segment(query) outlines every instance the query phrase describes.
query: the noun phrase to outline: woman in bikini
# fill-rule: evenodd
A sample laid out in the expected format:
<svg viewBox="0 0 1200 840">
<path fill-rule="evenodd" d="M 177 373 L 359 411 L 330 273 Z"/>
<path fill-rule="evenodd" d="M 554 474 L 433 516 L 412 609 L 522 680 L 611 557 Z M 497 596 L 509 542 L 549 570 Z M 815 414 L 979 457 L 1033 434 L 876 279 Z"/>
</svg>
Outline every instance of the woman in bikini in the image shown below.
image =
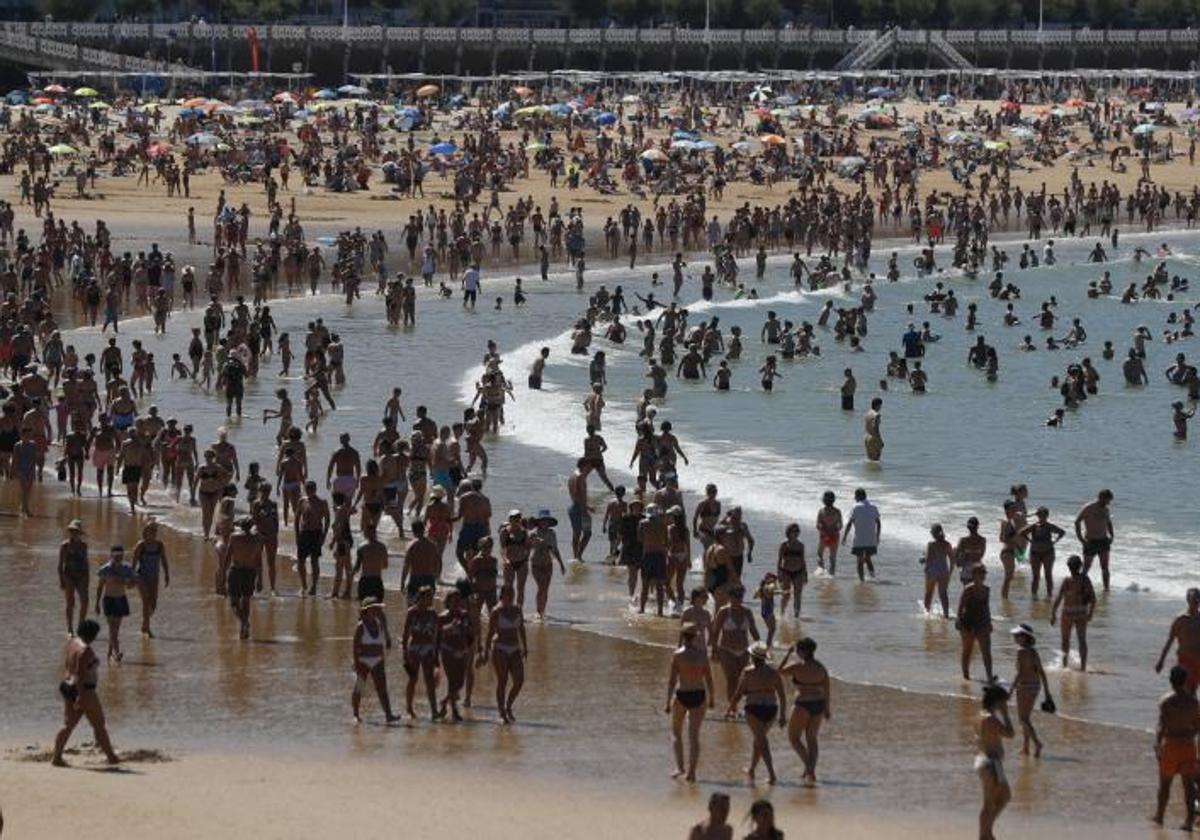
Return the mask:
<svg viewBox="0 0 1200 840">
<path fill-rule="evenodd" d="M 169 588 L 170 574 L 165 545 L 158 537 L 158 524 L 151 520 L 143 527 L 142 538 L 135 546 L 132 557 L 132 562 L 142 603 L 142 616 L 141 631 L 143 635 L 153 638 L 150 622 L 157 608 L 160 578 L 165 586 Z"/>
<path fill-rule="evenodd" d="M 1066 533 L 1063 529 L 1049 521 L 1049 509 L 1043 506 L 1036 510 L 1036 521 L 1022 528 L 1019 532 L 1022 537 L 1028 540 L 1028 555 L 1032 576 L 1032 598 L 1037 599 L 1040 579 L 1044 571 L 1046 583 L 1047 597 L 1053 599 L 1053 567 L 1055 560 L 1055 545 Z"/>
<path fill-rule="evenodd" d="M 818 564 L 822 569 L 826 569 L 831 576 L 835 574 L 838 548 L 843 522 L 841 511 L 833 505 L 836 498 L 834 492 L 826 491 L 822 496 L 823 506 L 818 512 L 816 520 L 816 527 L 819 539 L 817 553 Z"/>
<path fill-rule="evenodd" d="M 490 654 L 496 677 L 496 699 L 502 722 L 508 724 L 515 722 L 512 706 L 522 687 L 524 680 L 524 662 L 528 651 L 523 614 L 521 608 L 515 604 L 515 592 L 512 586 L 506 584 L 500 588 L 500 603 L 490 613 L 487 638 L 482 661 L 486 662 Z"/>
<path fill-rule="evenodd" d="M 807 570 L 805 556 L 805 547 L 799 538 L 801 530 L 798 523 L 790 523 L 785 530 L 785 541 L 781 543 L 778 550 L 777 577 L 781 584 L 782 592 L 780 612 L 786 614 L 789 598 L 795 598 L 792 602 L 794 618 L 799 619 L 801 611 L 801 604 L 803 589 L 807 582 Z"/>
<path fill-rule="evenodd" d="M 992 623 L 990 609 L 990 589 L 984 583 L 987 569 L 981 565 L 974 565 L 973 570 L 972 581 L 965 586 L 961 594 L 957 614 L 956 628 L 960 632 L 962 640 L 961 663 L 963 679 L 970 680 L 970 665 L 975 645 L 978 644 L 987 679 L 989 683 L 993 678 L 991 644 Z"/>
<path fill-rule="evenodd" d="M 68 641 L 65 655 L 64 678 L 58 688 L 64 702 L 64 722 L 56 737 L 52 764 L 59 767 L 66 766 L 63 756 L 63 752 L 70 737 L 80 720 L 86 717 L 93 729 L 95 742 L 105 754 L 109 764 L 119 764 L 119 759 L 113 748 L 107 731 L 103 709 L 96 691 L 98 682 L 99 660 L 91 645 L 99 634 L 100 626 L 95 620 L 83 619 L 76 629 L 77 635 Z"/>
<path fill-rule="evenodd" d="M 504 585 L 515 586 L 517 604 L 523 607 L 525 589 L 529 571 L 529 557 L 530 553 L 529 534 L 525 527 L 521 512 L 516 509 L 509 511 L 506 523 L 497 531 L 503 565 Z"/>
<path fill-rule="evenodd" d="M 726 717 L 736 716 L 737 703 L 745 697 L 745 718 L 753 737 L 751 761 L 745 770 L 752 782 L 760 758 L 767 770 L 769 784 L 776 784 L 776 779 L 768 739 L 770 728 L 777 718 L 780 728 L 785 725 L 786 720 L 784 708 L 786 703 L 783 683 L 779 673 L 769 662 L 769 650 L 764 642 L 756 642 L 749 650 L 750 663 L 741 673 Z"/>
<path fill-rule="evenodd" d="M 933 594 L 936 590 L 942 605 L 944 618 L 948 618 L 949 601 L 948 590 L 954 548 L 946 538 L 943 527 L 939 524 L 934 524 L 930 530 L 932 539 L 927 545 L 925 554 L 921 561 L 924 568 L 925 583 L 924 606 L 927 615 L 931 612 Z"/>
<path fill-rule="evenodd" d="M 60 545 L 58 571 L 60 584 L 66 603 L 66 620 L 68 636 L 73 635 L 78 622 L 74 619 L 78 602 L 78 621 L 82 622 L 87 616 L 89 595 L 89 582 L 88 545 L 83 539 L 83 523 L 77 519 L 70 522 L 67 528 L 67 539 Z"/>
<path fill-rule="evenodd" d="M 798 641 L 793 649 L 789 650 L 779 668 L 780 675 L 791 678 L 796 691 L 793 708 L 788 725 L 788 739 L 804 765 L 803 781 L 810 787 L 816 783 L 815 771 L 819 755 L 818 735 L 822 723 L 831 718 L 830 701 L 831 696 L 829 675 L 824 665 L 815 659 L 816 642 L 809 637 Z M 794 653 L 796 661 L 791 661 Z"/>
<path fill-rule="evenodd" d="M 438 647 L 440 660 L 446 679 L 447 692 L 440 705 L 439 716 L 445 718 L 448 706 L 454 722 L 463 720 L 457 704 L 468 673 L 473 669 L 475 633 L 470 614 L 465 605 L 463 592 L 453 588 L 446 595 L 444 601 L 445 608 L 438 618 Z"/>
<path fill-rule="evenodd" d="M 1023 745 L 1022 754 L 1029 755 L 1031 740 L 1034 745 L 1034 757 L 1040 756 L 1043 746 L 1032 723 L 1032 713 L 1040 692 L 1044 689 L 1046 698 L 1042 709 L 1053 712 L 1054 706 L 1045 672 L 1036 647 L 1033 629 L 1027 624 L 1020 624 L 1011 631 L 1018 648 L 1016 661 L 1017 671 L 1013 681 L 1013 690 L 1016 696 L 1018 717 L 1023 733 Z"/>
<path fill-rule="evenodd" d="M 373 459 L 367 459 L 365 466 L 365 474 L 360 477 L 357 494 L 352 506 L 361 509 L 360 529 L 365 531 L 369 527 L 377 527 L 383 512 L 385 500 L 385 482 L 381 474 L 378 462 Z"/>
<path fill-rule="evenodd" d="M 565 577 L 565 566 L 558 547 L 556 534 L 553 529 L 558 521 L 550 515 L 549 510 L 541 510 L 537 519 L 532 521 L 533 529 L 529 532 L 530 551 L 529 558 L 530 570 L 536 586 L 535 604 L 537 617 L 539 621 L 544 619 L 555 560 L 561 572 Z"/>
<path fill-rule="evenodd" d="M 1015 571 L 1018 554 L 1024 558 L 1028 543 L 1016 524 L 1017 520 L 1013 500 L 1006 500 L 1003 505 L 1004 517 L 1000 522 L 998 538 L 1001 546 L 999 557 L 1004 571 L 1004 580 L 1002 588 L 1002 597 L 1007 597 Z"/>
<path fill-rule="evenodd" d="M 725 719 L 733 719 L 737 716 L 736 689 L 739 679 L 749 660 L 748 650 L 751 638 L 759 641 L 759 634 L 752 612 L 743 605 L 745 590 L 740 586 L 734 586 L 729 591 L 730 602 L 719 609 L 714 617 L 710 642 L 713 658 L 719 662 L 725 679 L 730 708 Z"/>
<path fill-rule="evenodd" d="M 672 741 L 676 766 L 673 778 L 683 776 L 687 782 L 695 782 L 699 753 L 699 735 L 706 708 L 714 708 L 715 696 L 711 668 L 705 651 L 695 643 L 700 629 L 695 624 L 684 623 L 680 631 L 680 646 L 673 654 L 667 692 L 666 714 L 671 715 Z M 688 746 L 689 758 L 686 772 L 684 766 L 683 729 L 685 718 L 688 726 Z"/>
<path fill-rule="evenodd" d="M 414 700 L 418 681 L 423 675 L 432 718 L 436 720 L 440 718 L 435 692 L 435 671 L 438 665 L 437 637 L 439 621 L 438 615 L 433 608 L 434 589 L 426 585 L 419 590 L 416 603 L 407 613 L 402 638 L 402 646 L 404 667 L 408 677 L 406 689 L 406 710 L 410 718 L 415 719 Z"/>
<path fill-rule="evenodd" d="M 363 601 L 360 611 L 360 618 L 355 631 L 352 644 L 352 663 L 355 679 L 351 697 L 353 716 L 356 723 L 361 722 L 360 710 L 362 690 L 368 677 L 372 680 L 388 723 L 400 720 L 399 716 L 393 714 L 387 687 L 385 664 L 385 649 L 390 648 L 392 643 L 383 614 L 382 604 L 374 598 L 368 598 Z"/>
<path fill-rule="evenodd" d="M 440 562 L 451 535 L 453 519 L 453 509 L 446 501 L 446 489 L 440 486 L 435 486 L 430 490 L 429 499 L 424 511 L 426 537 L 434 543 L 437 548 Z"/>
<path fill-rule="evenodd" d="M 1014 737 L 1015 732 L 1011 722 L 1007 706 L 1008 694 L 1004 689 L 996 685 L 988 685 L 983 688 L 982 707 L 978 732 L 978 753 L 975 759 L 974 768 L 980 779 L 982 790 L 982 805 L 979 818 L 980 824 L 979 840 L 994 840 L 993 828 L 997 819 L 1011 798 L 1011 791 L 1003 766 L 1004 750 L 1003 739 Z"/>
<path fill-rule="evenodd" d="M 226 595 L 226 579 L 229 567 L 229 549 L 230 539 L 234 532 L 235 510 L 236 498 L 229 496 L 225 496 L 218 503 L 216 513 L 216 520 L 213 530 L 215 541 L 215 549 L 218 561 L 214 585 L 216 594 L 222 596 Z"/>
</svg>

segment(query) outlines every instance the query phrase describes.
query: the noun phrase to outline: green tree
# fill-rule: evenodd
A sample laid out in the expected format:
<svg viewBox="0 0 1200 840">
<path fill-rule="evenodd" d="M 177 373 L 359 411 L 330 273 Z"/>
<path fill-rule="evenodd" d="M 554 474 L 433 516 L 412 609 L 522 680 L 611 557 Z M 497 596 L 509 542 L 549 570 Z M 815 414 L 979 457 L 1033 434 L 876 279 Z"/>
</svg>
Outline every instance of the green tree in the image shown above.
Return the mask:
<svg viewBox="0 0 1200 840">
<path fill-rule="evenodd" d="M 896 20 L 902 26 L 909 26 L 914 22 L 921 24 L 928 23 L 936 8 L 936 0 L 896 0 Z"/>
<path fill-rule="evenodd" d="M 85 21 L 94 18 L 98 10 L 96 4 L 87 0 L 38 0 L 37 7 L 39 14 L 43 16 L 47 15 L 58 21 Z"/>
<path fill-rule="evenodd" d="M 1093 27 L 1104 28 L 1118 24 L 1128 13 L 1127 3 L 1123 0 L 1087 0 L 1087 9 L 1089 22 Z"/>
<path fill-rule="evenodd" d="M 985 27 L 993 21 L 996 11 L 996 4 L 991 0 L 948 0 L 948 10 L 953 21 L 954 25 L 964 28 L 976 28 Z"/>
<path fill-rule="evenodd" d="M 159 16 L 161 12 L 161 3 L 157 0 L 118 0 L 117 7 L 123 17 L 144 20 L 153 19 Z"/>
<path fill-rule="evenodd" d="M 1143 26 L 1168 28 L 1185 26 L 1192 16 L 1192 11 L 1189 6 L 1174 0 L 1137 0 L 1137 4 L 1135 9 L 1137 21 Z"/>
</svg>

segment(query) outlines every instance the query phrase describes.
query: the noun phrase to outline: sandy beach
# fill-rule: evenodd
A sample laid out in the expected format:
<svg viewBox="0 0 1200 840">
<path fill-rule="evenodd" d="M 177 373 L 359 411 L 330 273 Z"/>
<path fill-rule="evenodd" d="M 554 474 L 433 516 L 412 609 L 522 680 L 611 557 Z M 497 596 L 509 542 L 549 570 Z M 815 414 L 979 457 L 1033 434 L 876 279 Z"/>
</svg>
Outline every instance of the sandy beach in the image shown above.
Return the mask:
<svg viewBox="0 0 1200 840">
<path fill-rule="evenodd" d="M 297 597 L 291 563 L 283 562 L 284 595 L 254 600 L 254 637 L 241 644 L 227 601 L 212 595 L 216 552 L 198 537 L 197 515 L 157 490 L 136 518 L 126 514 L 126 500 L 67 499 L 49 469 L 30 518 L 17 518 L 13 482 L 0 489 L 0 559 L 12 576 L 0 600 L 13 642 L 0 647 L 0 803 L 9 837 L 65 838 L 98 821 L 127 837 L 319 837 L 383 829 L 407 837 L 582 838 L 683 837 L 715 790 L 732 795 L 736 837 L 753 797 L 769 797 L 787 837 L 966 837 L 975 834 L 980 782 L 972 767 L 980 685 L 953 674 L 958 640 L 949 624 L 915 613 L 915 509 L 922 501 L 964 514 L 965 492 L 923 466 L 899 483 L 913 506 L 893 508 L 906 531 L 877 587 L 814 577 L 802 621 L 783 623 L 776 648 L 811 633 L 844 657 L 833 669 L 836 713 L 822 734 L 821 785 L 816 791 L 799 786 L 800 765 L 781 731 L 771 736 L 783 784 L 750 786 L 740 771 L 751 749 L 746 725 L 720 721 L 720 704 L 705 725 L 699 784 L 671 781 L 669 730 L 662 708 L 669 654 L 677 640 L 677 622 L 637 615 L 625 599 L 623 570 L 601 564 L 598 531 L 588 560 L 556 576 L 548 619 L 530 626 L 529 678 L 514 727 L 497 726 L 491 669 L 480 670 L 476 704 L 463 727 L 418 722 L 386 728 L 372 696 L 362 726 L 349 723 L 349 644 L 358 614 L 352 604 Z M 306 320 L 323 315 L 348 337 L 353 388 L 309 444 L 314 473 L 322 474 L 339 430 L 351 430 L 360 446 L 375 432 L 387 390 L 403 380 L 408 410 L 423 402 L 441 422 L 460 415 L 486 339 L 499 338 L 503 354 L 554 343 L 556 365 L 540 418 L 513 408 L 516 423 L 486 442 L 494 464 L 486 486 L 495 510 L 553 508 L 563 520 L 558 540 L 569 541 L 562 491 L 571 465 L 554 434 L 578 424 L 578 397 L 564 384 L 585 374 L 559 347 L 580 307 L 564 260 L 529 308 L 470 313 L 421 289 L 418 330 L 386 330 L 370 283 L 352 309 L 333 296 L 274 298 L 275 317 L 300 340 Z M 1120 591 L 1104 596 L 1093 638 L 1095 673 L 1052 669 L 1060 714 L 1035 718 L 1049 746 L 1044 760 L 1019 757 L 1019 737 L 1008 745 L 1013 797 L 997 834 L 1035 839 L 1172 837 L 1148 825 L 1156 778 L 1150 721 L 1165 684 L 1148 667 L 1179 599 L 1156 580 L 1153 598 Z M 62 599 L 52 577 L 58 544 L 67 521 L 82 518 L 95 562 L 113 541 L 132 546 L 147 513 L 164 521 L 173 574 L 151 641 L 126 624 L 126 661 L 104 669 L 99 692 L 125 766 L 109 771 L 91 751 L 71 756 L 72 769 L 56 770 L 44 759 L 62 710 L 53 689 L 61 675 Z M 191 176 L 191 196 L 166 198 L 161 183 L 139 188 L 135 176 L 100 177 L 90 199 L 76 198 L 66 177 L 51 205 L 56 217 L 90 230 L 102 218 L 112 231 L 114 253 L 146 251 L 152 241 L 203 276 L 211 259 L 211 216 L 218 194 L 251 211 L 250 241 L 263 237 L 269 210 L 262 185 L 229 185 L 212 171 Z M 297 213 L 309 242 L 355 227 L 386 232 L 389 272 L 411 271 L 400 231 L 411 212 L 453 206 L 451 183 L 431 174 L 423 198 L 398 197 L 376 180 L 367 192 L 335 193 L 292 185 L 277 200 Z M 670 248 L 660 242 L 627 272 L 627 259 L 605 260 L 602 224 L 633 202 L 647 219 L 660 201 L 553 187 L 537 169 L 500 192 L 505 206 L 526 195 L 538 207 L 582 208 L 588 233 L 589 289 L 601 282 L 647 293 L 649 264 L 669 277 Z M 834 423 L 801 409 L 775 420 L 768 405 L 750 405 L 739 417 L 763 443 L 794 419 L 805 435 L 777 449 L 827 461 L 790 472 L 814 499 L 819 486 L 884 485 L 888 475 L 861 468 L 859 418 L 835 445 L 812 441 Z M 221 400 L 195 386 L 160 381 L 152 401 L 196 424 L 203 444 L 223 422 Z M 248 384 L 248 417 L 229 423 L 243 460 L 270 463 L 273 431 L 257 421 L 278 382 L 266 375 Z M 1017 604 L 997 605 L 998 673 L 1011 677 L 1010 623 L 1036 620 L 1047 660 L 1056 644 L 1045 601 L 1029 604 L 1024 569 Z M 122 316 L 122 344 L 137 336 L 158 352 L 160 377 L 200 313 L 175 311 L 166 337 L 152 335 L 138 311 Z M 758 186 L 738 180 L 707 205 L 723 221 L 742 205 L 776 207 L 795 195 L 791 181 Z M 635 349 L 609 347 L 622 390 L 610 435 L 627 458 L 622 426 L 644 377 Z M 803 300 L 785 275 L 786 249 L 774 249 L 762 296 L 796 318 L 815 317 L 817 298 Z M 1177 157 L 1151 167 L 1155 184 L 1190 194 L 1196 181 L 1184 127 L 1169 128 Z M 736 435 L 695 421 L 726 419 L 719 406 L 667 414 L 711 455 Z M 1076 161 L 1051 164 L 1013 168 L 1011 186 L 1063 194 Z M 484 260 L 485 295 L 511 295 L 513 275 L 536 276 L 527 242 L 522 257 Z M 81 327 L 78 303 L 56 292 L 53 309 L 61 329 L 82 351 L 99 349 L 99 331 Z M 1140 183 L 1137 163 L 1116 174 L 1101 156 L 1077 158 L 1083 183 L 1107 181 L 1128 195 Z M 746 505 L 763 526 L 757 575 L 771 564 L 782 512 L 757 498 Z M 393 628 L 404 622 L 397 561 L 406 544 L 389 530 L 388 615 Z M 741 314 L 758 356 L 758 302 L 721 300 L 712 309 L 732 323 Z M 964 193 L 945 167 L 919 173 L 920 192 Z M 1042 486 L 1066 524 L 1081 492 Z M 792 469 L 757 450 L 740 465 L 747 472 Z M 932 104 L 903 101 L 894 105 L 902 122 L 919 123 Z M 1014 476 L 980 474 L 981 493 L 997 499 Z M 877 255 L 906 241 L 903 231 L 881 224 Z M 896 313 L 930 284 L 915 283 L 884 302 Z M 831 404 L 836 383 L 814 384 L 795 372 L 809 395 Z M 403 695 L 404 673 L 394 653 L 388 667 L 393 702 Z M 21 205 L 14 225 L 36 237 L 42 222 Z M 691 480 L 739 459 L 726 454 L 698 465 Z M 1144 536 L 1157 523 L 1140 521 L 1130 543 L 1155 556 Z M 1028 391 L 1045 390 L 1049 367 L 1027 372 Z M 998 109 L 998 101 L 961 101 L 955 113 Z M 195 206 L 200 242 L 187 243 L 186 211 Z M 860 132 L 859 138 L 900 143 L 898 130 Z M 19 178 L 3 175 L 0 194 L 15 201 Z M 441 125 L 418 134 L 422 144 L 455 133 Z M 569 425 L 550 401 L 572 399 Z M 850 194 L 858 185 L 831 174 L 829 183 Z M 502 143 L 525 143 L 525 132 L 506 129 Z M 726 126 L 718 136 L 732 143 L 742 130 Z M 1155 462 L 1191 455 L 1154 450 Z M 968 474 L 975 465 L 950 459 L 950 468 Z M 1175 796 L 1168 826 L 1183 812 Z"/>
</svg>

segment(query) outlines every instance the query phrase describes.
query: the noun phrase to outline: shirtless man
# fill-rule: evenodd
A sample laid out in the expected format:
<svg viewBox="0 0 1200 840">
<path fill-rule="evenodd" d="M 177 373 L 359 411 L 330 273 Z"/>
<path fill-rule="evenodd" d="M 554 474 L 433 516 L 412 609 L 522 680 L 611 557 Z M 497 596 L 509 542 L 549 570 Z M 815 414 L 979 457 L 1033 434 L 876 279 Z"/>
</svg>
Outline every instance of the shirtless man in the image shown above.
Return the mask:
<svg viewBox="0 0 1200 840">
<path fill-rule="evenodd" d="M 231 606 L 240 621 L 240 639 L 245 640 L 250 638 L 250 607 L 260 566 L 262 545 L 257 535 L 252 534 L 253 520 L 247 517 L 237 521 L 238 530 L 229 537 L 227 548 L 227 556 L 229 564 L 227 591 Z"/>
<path fill-rule="evenodd" d="M 277 476 L 276 489 L 283 501 L 283 521 L 286 525 L 289 520 L 289 510 L 294 511 L 298 510 L 301 496 L 301 491 L 307 476 L 306 466 L 293 446 L 289 445 L 282 450 L 280 459 L 276 469 Z"/>
<path fill-rule="evenodd" d="M 456 556 L 461 566 L 465 569 L 470 555 L 474 552 L 480 539 L 490 535 L 490 519 L 493 514 L 490 499 L 478 488 L 473 480 L 464 479 L 459 485 L 459 493 L 457 501 L 458 512 L 454 519 L 462 522 L 456 545 Z"/>
<path fill-rule="evenodd" d="M 362 469 L 361 459 L 358 451 L 350 445 L 350 435 L 343 433 L 339 438 L 341 446 L 332 453 L 327 468 L 326 487 L 334 492 L 340 492 L 348 499 L 354 499 Z"/>
<path fill-rule="evenodd" d="M 1155 742 L 1155 753 L 1159 763 L 1159 785 L 1156 810 L 1151 819 L 1157 824 L 1163 824 L 1172 781 L 1178 775 L 1182 783 L 1186 815 L 1181 830 L 1191 832 L 1195 821 L 1195 808 L 1197 761 L 1196 739 L 1200 731 L 1200 704 L 1193 690 L 1188 688 L 1189 674 L 1183 667 L 1173 666 L 1169 676 L 1172 690 L 1160 700 Z"/>
<path fill-rule="evenodd" d="M 1176 617 L 1172 623 L 1168 637 L 1155 667 L 1156 672 L 1161 673 L 1167 655 L 1173 643 L 1177 643 L 1177 665 L 1185 670 L 1187 677 L 1187 689 L 1194 694 L 1200 681 L 1200 588 L 1190 588 L 1186 594 L 1186 611 Z"/>
<path fill-rule="evenodd" d="M 705 550 L 714 542 L 714 532 L 721 515 L 721 505 L 717 498 L 718 489 L 715 484 L 707 484 L 705 490 L 705 498 L 698 503 L 694 510 L 692 520 L 692 530 Z"/>
<path fill-rule="evenodd" d="M 406 593 L 407 602 L 410 607 L 417 602 L 419 593 L 424 589 L 428 589 L 432 592 L 436 587 L 441 565 L 440 553 L 436 544 L 425 535 L 425 522 L 415 519 L 411 522 L 412 538 L 405 552 L 401 574 L 401 587 Z"/>
<path fill-rule="evenodd" d="M 327 502 L 318 496 L 316 482 L 310 480 L 305 483 L 305 494 L 300 500 L 296 510 L 295 521 L 295 535 L 297 550 L 297 570 L 301 580 L 301 594 L 316 595 L 319 572 L 319 562 L 323 545 L 326 539 L 331 522 L 330 508 Z M 311 585 L 308 580 L 306 561 L 311 562 Z"/>
<path fill-rule="evenodd" d="M 131 513 L 136 513 L 136 504 L 139 500 L 145 505 L 145 499 L 141 497 L 144 474 L 148 474 L 154 464 L 154 453 L 149 443 L 140 432 L 135 430 L 121 446 L 117 460 L 117 468 L 120 472 L 122 484 L 126 487 Z"/>
<path fill-rule="evenodd" d="M 1074 524 L 1075 532 L 1083 548 L 1084 573 L 1087 574 L 1090 570 L 1093 559 L 1099 558 L 1104 591 L 1108 591 L 1110 583 L 1109 560 L 1111 545 L 1115 536 L 1109 508 L 1113 498 L 1112 490 L 1104 489 L 1098 495 L 1097 500 L 1086 505 L 1079 511 Z"/>
<path fill-rule="evenodd" d="M 100 497 L 104 495 L 107 486 L 107 495 L 111 497 L 114 474 L 113 466 L 120 443 L 120 435 L 112 425 L 109 416 L 103 413 L 99 418 L 99 426 L 93 429 L 91 442 L 92 462 L 97 471 L 97 485 Z"/>
<path fill-rule="evenodd" d="M 263 556 L 266 567 L 266 575 L 272 596 L 277 595 L 276 578 L 277 580 L 276 562 L 278 547 L 278 536 L 280 523 L 278 504 L 270 498 L 271 488 L 266 482 L 258 488 L 258 498 L 250 505 L 250 515 L 254 522 L 255 532 L 263 545 Z M 260 569 L 256 589 L 261 592 L 263 587 L 263 575 Z"/>
<path fill-rule="evenodd" d="M 662 515 L 661 509 L 654 503 L 645 508 L 646 517 L 638 524 L 638 540 L 642 547 L 641 591 L 639 613 L 644 613 L 651 587 L 653 587 L 656 595 L 657 614 L 661 617 L 663 613 L 664 601 L 664 586 L 667 576 L 668 522 Z"/>
<path fill-rule="evenodd" d="M 1079 556 L 1071 555 L 1067 562 L 1070 573 L 1060 586 L 1058 594 L 1053 604 L 1050 619 L 1052 627 L 1056 622 L 1059 608 L 1062 605 L 1062 621 L 1061 626 L 1062 642 L 1063 668 L 1068 668 L 1071 630 L 1075 628 L 1079 646 L 1081 670 L 1086 671 L 1088 651 L 1086 629 L 1093 616 L 1096 604 L 1094 588 L 1083 567 L 1083 562 Z"/>
<path fill-rule="evenodd" d="M 568 513 L 572 531 L 572 548 L 573 558 L 583 563 L 583 554 L 591 537 L 592 527 L 591 514 L 593 510 L 588 504 L 587 491 L 587 479 L 592 467 L 587 458 L 580 458 L 577 462 L 577 467 L 568 479 L 567 486 L 570 502 Z"/>
<path fill-rule="evenodd" d="M 350 576 L 358 575 L 357 598 L 360 602 L 364 602 L 369 598 L 374 598 L 377 602 L 382 604 L 385 592 L 382 579 L 383 570 L 388 568 L 388 554 L 386 546 L 378 540 L 374 523 L 363 526 L 362 532 L 364 541 L 357 549 L 355 562 Z"/>
</svg>

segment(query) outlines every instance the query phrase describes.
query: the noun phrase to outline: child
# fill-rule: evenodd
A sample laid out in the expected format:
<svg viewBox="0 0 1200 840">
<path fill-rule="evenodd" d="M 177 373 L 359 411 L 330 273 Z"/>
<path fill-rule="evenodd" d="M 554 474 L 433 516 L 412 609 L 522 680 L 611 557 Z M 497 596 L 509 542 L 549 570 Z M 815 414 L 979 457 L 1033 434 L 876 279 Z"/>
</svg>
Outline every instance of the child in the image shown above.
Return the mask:
<svg viewBox="0 0 1200 840">
<path fill-rule="evenodd" d="M 777 575 L 772 572 L 764 575 L 755 596 L 760 600 L 760 612 L 767 630 L 767 635 L 765 642 L 769 649 L 772 645 L 776 629 L 775 606 L 775 597 L 777 593 L 778 583 Z"/>
<path fill-rule="evenodd" d="M 514 306 L 519 307 L 524 305 L 526 301 L 526 297 L 522 287 L 522 282 L 521 278 L 516 278 L 514 292 Z"/>
<path fill-rule="evenodd" d="M 777 369 L 777 361 L 775 355 L 768 355 L 765 360 L 764 364 L 759 370 L 761 377 L 761 383 L 764 390 L 770 393 L 773 389 L 773 380 L 781 377 Z"/>
<path fill-rule="evenodd" d="M 406 417 L 401 404 L 400 399 L 403 390 L 400 387 L 393 388 L 391 396 L 385 405 L 385 422 L 389 420 L 395 423 L 398 417 L 400 421 L 406 421 Z"/>
<path fill-rule="evenodd" d="M 280 377 L 286 377 L 289 375 L 290 365 L 293 357 L 290 345 L 290 339 L 288 333 L 283 332 L 279 334 L 278 343 L 278 351 L 280 355 L 281 365 Z"/>
<path fill-rule="evenodd" d="M 320 419 L 323 414 L 323 410 L 320 398 L 319 389 L 315 386 L 311 386 L 305 391 L 306 411 L 307 411 L 308 421 L 305 428 L 310 433 L 314 435 L 317 431 Z"/>
<path fill-rule="evenodd" d="M 624 499 L 626 491 L 624 486 L 618 486 L 613 489 L 615 497 L 606 508 L 602 524 L 602 532 L 608 535 L 610 551 L 607 558 L 610 563 L 614 563 L 619 554 L 620 548 L 620 539 L 619 524 L 628 509 Z"/>
<path fill-rule="evenodd" d="M 1187 440 L 1187 421 L 1195 415 L 1196 409 L 1184 410 L 1184 403 L 1180 401 L 1172 402 L 1174 430 L 1174 437 L 1181 442 Z"/>
<path fill-rule="evenodd" d="M 259 496 L 261 487 L 267 484 L 267 480 L 260 475 L 260 465 L 256 462 L 251 462 L 248 466 L 248 474 L 244 486 L 247 493 L 247 499 L 248 505 L 253 505 L 257 500 Z"/>
<path fill-rule="evenodd" d="M 183 362 L 179 353 L 174 353 L 172 356 L 172 363 L 170 371 L 170 378 L 172 381 L 176 379 L 185 380 L 192 379 L 192 375 L 187 365 Z"/>
<path fill-rule="evenodd" d="M 502 311 L 503 299 L 498 296 L 496 299 L 494 310 L 498 311 Z"/>
<path fill-rule="evenodd" d="M 148 353 L 143 368 L 142 376 L 139 382 L 139 397 L 147 393 L 152 393 L 153 387 L 153 383 L 157 376 L 156 367 L 153 353 Z"/>
<path fill-rule="evenodd" d="M 726 359 L 732 361 L 739 360 L 742 352 L 741 328 L 734 325 L 731 329 L 731 338 L 726 349 Z"/>
<path fill-rule="evenodd" d="M 201 362 L 200 379 L 200 384 L 206 391 L 210 390 L 214 366 L 214 356 L 211 348 L 206 348 Z"/>
</svg>

